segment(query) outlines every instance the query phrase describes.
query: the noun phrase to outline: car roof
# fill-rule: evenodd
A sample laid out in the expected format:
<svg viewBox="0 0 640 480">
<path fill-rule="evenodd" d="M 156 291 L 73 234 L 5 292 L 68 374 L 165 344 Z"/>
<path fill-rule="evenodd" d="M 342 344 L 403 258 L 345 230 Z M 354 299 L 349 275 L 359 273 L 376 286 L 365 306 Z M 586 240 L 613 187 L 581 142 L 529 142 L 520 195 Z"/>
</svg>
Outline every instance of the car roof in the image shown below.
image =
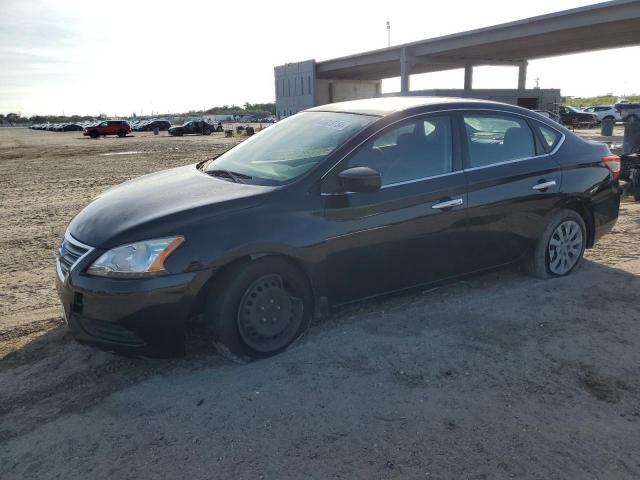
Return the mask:
<svg viewBox="0 0 640 480">
<path fill-rule="evenodd" d="M 458 106 L 467 108 L 485 106 L 490 108 L 498 106 L 515 108 L 513 106 L 498 102 L 468 98 L 443 97 L 429 96 L 390 96 L 368 99 L 356 100 L 344 102 L 333 103 L 312 108 L 306 111 L 316 111 L 350 113 L 379 116 L 385 116 L 400 111 L 407 110 L 419 107 L 436 106 L 445 106 L 449 108 Z"/>
</svg>

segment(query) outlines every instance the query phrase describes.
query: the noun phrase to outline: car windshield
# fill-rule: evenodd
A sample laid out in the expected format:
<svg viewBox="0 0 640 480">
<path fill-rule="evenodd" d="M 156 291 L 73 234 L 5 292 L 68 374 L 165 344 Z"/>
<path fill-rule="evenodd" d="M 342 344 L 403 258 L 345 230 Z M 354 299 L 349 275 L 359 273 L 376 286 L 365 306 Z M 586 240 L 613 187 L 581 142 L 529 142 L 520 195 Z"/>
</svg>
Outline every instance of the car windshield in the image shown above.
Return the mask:
<svg viewBox="0 0 640 480">
<path fill-rule="evenodd" d="M 251 178 L 250 183 L 277 185 L 286 183 L 300 176 L 322 161 L 346 141 L 358 132 L 378 119 L 377 117 L 364 115 L 328 112 L 304 112 L 283 120 L 250 138 L 209 163 L 205 167 L 205 171 L 225 170 Z"/>
</svg>

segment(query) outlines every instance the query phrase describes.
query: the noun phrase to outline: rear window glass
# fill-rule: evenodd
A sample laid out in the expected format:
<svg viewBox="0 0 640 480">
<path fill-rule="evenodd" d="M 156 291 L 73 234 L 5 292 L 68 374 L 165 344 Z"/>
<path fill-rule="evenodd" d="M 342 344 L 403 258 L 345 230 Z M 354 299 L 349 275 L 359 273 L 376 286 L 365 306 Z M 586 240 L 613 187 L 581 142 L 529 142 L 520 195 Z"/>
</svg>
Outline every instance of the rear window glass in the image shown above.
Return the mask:
<svg viewBox="0 0 640 480">
<path fill-rule="evenodd" d="M 526 121 L 517 117 L 497 115 L 485 114 L 481 115 L 465 115 L 464 120 L 467 137 L 470 164 L 472 168 L 486 166 L 499 163 L 529 158 L 536 155 L 534 136 Z"/>
<path fill-rule="evenodd" d="M 556 131 L 551 128 L 541 124 L 538 124 L 540 131 L 549 150 L 552 150 L 556 145 L 560 139 L 561 135 Z"/>
</svg>

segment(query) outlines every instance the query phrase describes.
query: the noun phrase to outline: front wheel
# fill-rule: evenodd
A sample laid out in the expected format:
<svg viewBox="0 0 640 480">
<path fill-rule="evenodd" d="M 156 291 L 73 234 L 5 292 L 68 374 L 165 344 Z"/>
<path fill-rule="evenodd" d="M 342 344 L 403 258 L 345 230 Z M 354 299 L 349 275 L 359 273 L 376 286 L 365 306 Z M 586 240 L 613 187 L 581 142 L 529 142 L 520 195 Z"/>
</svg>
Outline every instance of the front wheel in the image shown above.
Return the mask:
<svg viewBox="0 0 640 480">
<path fill-rule="evenodd" d="M 205 129 L 203 133 L 205 134 L 203 135 L 209 135 L 211 134 L 211 130 L 209 129 Z"/>
<path fill-rule="evenodd" d="M 586 246 L 587 236 L 585 223 L 581 215 L 574 210 L 564 209 L 556 214 L 549 223 L 536 245 L 533 254 L 525 266 L 529 273 L 540 278 L 550 278 L 568 275 L 578 264 L 582 259 Z"/>
<path fill-rule="evenodd" d="M 206 321 L 213 338 L 213 343 L 219 353 L 235 362 L 242 363 L 268 357 L 282 352 L 306 332 L 311 322 L 313 301 L 307 278 L 296 265 L 287 260 L 274 257 L 264 257 L 248 264 L 242 264 L 232 267 L 219 278 L 208 297 L 205 313 Z"/>
</svg>

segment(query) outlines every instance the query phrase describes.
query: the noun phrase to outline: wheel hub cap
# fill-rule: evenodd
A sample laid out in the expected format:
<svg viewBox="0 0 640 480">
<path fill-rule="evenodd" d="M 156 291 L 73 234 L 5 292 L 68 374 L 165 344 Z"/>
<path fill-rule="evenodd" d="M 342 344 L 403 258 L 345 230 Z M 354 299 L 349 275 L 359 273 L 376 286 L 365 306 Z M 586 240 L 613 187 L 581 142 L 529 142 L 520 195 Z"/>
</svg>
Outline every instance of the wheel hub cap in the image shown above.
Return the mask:
<svg viewBox="0 0 640 480">
<path fill-rule="evenodd" d="M 268 352 L 280 349 L 289 343 L 295 335 L 300 325 L 302 317 L 302 304 L 301 300 L 291 295 L 283 284 L 282 278 L 278 275 L 267 275 L 257 280 L 249 286 L 242 298 L 238 311 L 238 325 L 240 334 L 249 347 L 257 351 Z"/>
<path fill-rule="evenodd" d="M 578 261 L 583 249 L 583 237 L 582 230 L 578 223 L 572 220 L 566 220 L 556 227 L 549 241 L 548 250 L 548 267 L 551 272 L 557 275 L 563 275 L 570 271 Z"/>
</svg>

